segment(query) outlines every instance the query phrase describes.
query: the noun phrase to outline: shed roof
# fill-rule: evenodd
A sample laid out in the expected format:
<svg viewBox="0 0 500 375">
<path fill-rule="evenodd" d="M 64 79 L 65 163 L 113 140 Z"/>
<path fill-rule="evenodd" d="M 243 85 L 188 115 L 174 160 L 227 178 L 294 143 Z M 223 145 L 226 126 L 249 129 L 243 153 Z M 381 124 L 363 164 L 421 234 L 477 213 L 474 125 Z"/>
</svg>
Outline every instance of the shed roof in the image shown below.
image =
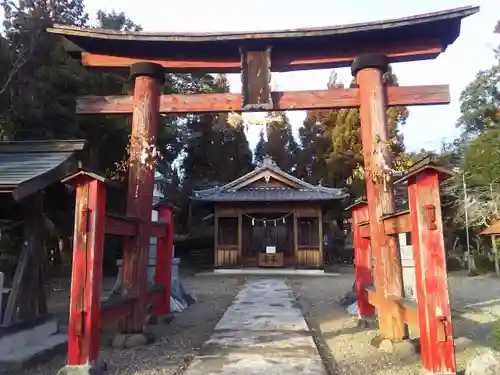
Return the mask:
<svg viewBox="0 0 500 375">
<path fill-rule="evenodd" d="M 39 141 L 17 142 L 0 142 L 0 193 L 11 193 L 15 200 L 20 200 L 60 180 L 78 169 L 77 161 L 73 156 L 75 152 L 83 149 L 86 141 L 80 140 L 70 140 L 68 141 Z"/>
<path fill-rule="evenodd" d="M 480 234 L 485 235 L 495 235 L 500 234 L 500 220 L 498 221 L 497 221 L 482 231 Z"/>
<path fill-rule="evenodd" d="M 281 170 L 277 165 L 272 162 L 270 158 L 265 158 L 264 163 L 253 171 L 223 186 L 194 191 L 191 199 L 196 201 L 215 202 L 273 202 L 278 201 L 282 202 L 301 201 L 330 201 L 343 200 L 349 196 L 343 189 L 315 186 L 299 179 Z M 268 187 L 264 186 L 255 187 L 249 186 L 252 179 L 261 175 L 264 177 L 267 173 L 271 174 L 273 173 L 283 178 L 285 182 L 290 182 L 290 186 L 277 187 L 273 186 Z"/>
<path fill-rule="evenodd" d="M 226 72 L 240 71 L 240 48 L 265 48 L 272 45 L 272 69 L 278 68 L 283 72 L 288 65 L 289 70 L 304 68 L 295 63 L 293 67 L 289 63 L 290 59 L 301 57 L 310 57 L 319 51 L 330 51 L 339 56 L 371 52 L 369 46 L 376 46 L 377 50 L 385 46 L 398 46 L 424 49 L 437 43 L 440 47 L 439 51 L 420 54 L 420 58 L 435 58 L 459 37 L 461 20 L 479 11 L 479 7 L 468 6 L 459 8 L 388 20 L 313 28 L 293 29 L 278 31 L 240 32 L 182 33 L 127 32 L 104 29 L 91 29 L 60 25 L 49 28 L 48 32 L 64 36 L 68 41 L 68 51 L 78 54 L 82 52 L 140 59 L 181 59 L 203 61 L 223 61 L 237 63 L 224 66 Z M 402 53 L 391 58 L 389 62 L 410 61 L 415 59 L 414 55 Z M 328 64 L 324 68 L 347 66 L 352 62 L 347 59 Z M 280 66 L 274 57 L 280 58 L 284 66 Z M 191 63 L 190 71 L 197 67 Z"/>
</svg>

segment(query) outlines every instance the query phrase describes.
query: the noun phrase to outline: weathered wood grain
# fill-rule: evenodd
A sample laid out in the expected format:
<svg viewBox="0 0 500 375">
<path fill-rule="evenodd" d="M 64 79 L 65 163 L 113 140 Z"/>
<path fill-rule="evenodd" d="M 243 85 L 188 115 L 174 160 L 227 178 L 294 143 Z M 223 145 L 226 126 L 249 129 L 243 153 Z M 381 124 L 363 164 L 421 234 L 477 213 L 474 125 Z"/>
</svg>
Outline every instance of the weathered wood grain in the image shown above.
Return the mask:
<svg viewBox="0 0 500 375">
<path fill-rule="evenodd" d="M 347 88 L 343 89 L 303 91 L 272 92 L 274 110 L 280 111 L 289 110 L 304 110 L 346 108 L 354 108 L 360 105 L 359 88 Z M 213 94 L 167 95 L 160 95 L 160 113 L 221 112 L 242 111 L 242 94 L 226 93 L 215 93 Z M 388 106 L 406 106 L 446 104 L 450 103 L 449 85 L 431 85 L 429 86 L 391 86 L 386 88 Z M 78 98 L 76 109 L 77 114 L 131 114 L 133 110 L 133 96 L 123 96 L 87 96 Z"/>
</svg>

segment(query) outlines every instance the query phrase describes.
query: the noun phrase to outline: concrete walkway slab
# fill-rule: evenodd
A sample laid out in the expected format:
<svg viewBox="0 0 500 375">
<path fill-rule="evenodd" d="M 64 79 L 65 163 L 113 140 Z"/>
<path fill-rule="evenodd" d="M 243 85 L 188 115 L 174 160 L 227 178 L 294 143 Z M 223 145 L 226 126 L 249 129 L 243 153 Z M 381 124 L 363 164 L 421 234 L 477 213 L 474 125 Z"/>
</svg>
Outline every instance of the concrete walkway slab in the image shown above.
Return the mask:
<svg viewBox="0 0 500 375">
<path fill-rule="evenodd" d="M 260 375 L 264 374 L 289 375 L 323 375 L 327 374 L 308 327 L 297 304 L 295 297 L 284 281 L 279 279 L 261 279 L 247 282 L 216 326 L 212 337 L 207 340 L 187 370 L 186 375 Z"/>
</svg>

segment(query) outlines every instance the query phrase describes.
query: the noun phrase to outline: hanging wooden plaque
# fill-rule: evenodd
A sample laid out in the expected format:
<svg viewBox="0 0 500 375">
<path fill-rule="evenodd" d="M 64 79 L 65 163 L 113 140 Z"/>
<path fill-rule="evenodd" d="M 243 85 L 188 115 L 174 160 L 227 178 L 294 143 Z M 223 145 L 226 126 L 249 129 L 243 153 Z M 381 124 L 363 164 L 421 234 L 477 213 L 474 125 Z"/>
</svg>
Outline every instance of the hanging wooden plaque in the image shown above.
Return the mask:
<svg viewBox="0 0 500 375">
<path fill-rule="evenodd" d="M 271 47 L 264 49 L 249 49 L 241 50 L 242 66 L 242 110 L 251 110 L 255 111 L 264 110 L 271 110 L 274 108 L 271 94 L 272 93 L 271 84 Z"/>
</svg>

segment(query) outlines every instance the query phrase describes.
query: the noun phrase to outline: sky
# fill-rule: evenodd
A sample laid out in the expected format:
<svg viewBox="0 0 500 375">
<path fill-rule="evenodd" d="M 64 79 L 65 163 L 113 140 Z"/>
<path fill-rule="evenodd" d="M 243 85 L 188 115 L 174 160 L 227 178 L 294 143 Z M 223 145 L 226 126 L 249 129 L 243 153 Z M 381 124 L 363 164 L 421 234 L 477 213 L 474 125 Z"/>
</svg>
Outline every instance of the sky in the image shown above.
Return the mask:
<svg viewBox="0 0 500 375">
<path fill-rule="evenodd" d="M 451 100 L 450 105 L 417 107 L 410 108 L 410 115 L 407 123 L 402 129 L 407 150 L 411 151 L 439 149 L 442 141 L 454 139 L 459 133 L 455 126 L 460 113 L 459 95 L 479 70 L 487 69 L 494 64 L 492 48 L 500 43 L 492 30 L 500 16 L 499 0 L 478 0 L 474 3 L 469 0 L 428 0 L 412 1 L 390 0 L 359 0 L 355 1 L 323 0 L 292 1 L 288 0 L 130 0 L 86 0 L 86 11 L 93 17 L 98 10 L 125 12 L 134 22 L 140 24 L 145 31 L 172 32 L 250 31 L 329 26 L 372 21 L 402 17 L 471 5 L 480 5 L 480 12 L 463 20 L 461 34 L 457 41 L 435 60 L 393 64 L 393 71 L 398 77 L 400 85 L 423 85 L 450 84 Z M 281 73 L 273 77 L 277 90 L 304 90 L 325 89 L 331 70 L 312 70 L 299 72 Z M 306 114 L 301 111 L 287 113 L 296 134 Z M 239 75 L 229 75 L 231 92 L 241 92 L 241 81 Z M 340 80 L 347 86 L 351 79 L 349 68 L 337 69 Z M 260 129 L 254 126 L 249 129 L 250 146 L 255 146 Z"/>
</svg>

